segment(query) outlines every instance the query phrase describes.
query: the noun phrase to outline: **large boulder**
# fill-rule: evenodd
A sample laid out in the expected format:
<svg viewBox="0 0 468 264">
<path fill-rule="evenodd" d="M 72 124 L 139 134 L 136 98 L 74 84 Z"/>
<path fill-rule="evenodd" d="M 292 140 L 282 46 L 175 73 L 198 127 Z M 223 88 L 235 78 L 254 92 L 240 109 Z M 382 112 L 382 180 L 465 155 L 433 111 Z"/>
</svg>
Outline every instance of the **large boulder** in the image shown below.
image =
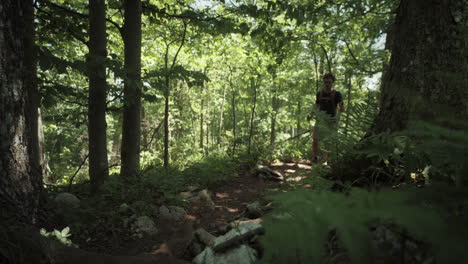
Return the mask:
<svg viewBox="0 0 468 264">
<path fill-rule="evenodd" d="M 257 255 L 256 251 L 250 247 L 246 245 L 240 245 L 239 247 L 231 249 L 223 253 L 217 253 L 209 247 L 205 248 L 205 250 L 194 258 L 193 262 L 197 264 L 250 264 L 255 263 L 257 260 L 256 254 Z"/>
<path fill-rule="evenodd" d="M 64 192 L 57 195 L 54 200 L 59 210 L 65 210 L 76 209 L 80 207 L 80 200 L 74 195 L 70 193 Z"/>
</svg>

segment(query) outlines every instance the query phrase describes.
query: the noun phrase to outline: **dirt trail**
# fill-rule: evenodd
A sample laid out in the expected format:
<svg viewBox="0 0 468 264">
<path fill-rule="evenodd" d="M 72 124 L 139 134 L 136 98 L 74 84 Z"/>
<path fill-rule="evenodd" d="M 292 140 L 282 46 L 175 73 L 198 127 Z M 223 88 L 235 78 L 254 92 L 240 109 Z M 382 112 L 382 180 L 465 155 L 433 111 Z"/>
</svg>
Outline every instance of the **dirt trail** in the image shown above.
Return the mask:
<svg viewBox="0 0 468 264">
<path fill-rule="evenodd" d="M 216 233 L 223 225 L 245 216 L 246 205 L 258 201 L 272 189 L 283 189 L 292 184 L 296 184 L 301 180 L 306 177 L 304 172 L 312 169 L 306 162 L 290 163 L 279 162 L 268 165 L 271 169 L 282 174 L 285 180 L 281 182 L 262 179 L 251 174 L 253 172 L 246 172 L 240 175 L 235 175 L 226 182 L 212 186 L 209 189 L 212 194 L 212 199 L 216 206 L 214 211 L 206 209 L 199 205 L 195 204 L 188 210 L 190 217 L 195 220 L 196 227 L 201 227 L 210 232 Z"/>
<path fill-rule="evenodd" d="M 187 241 L 191 239 L 194 230 L 201 227 L 216 236 L 224 234 L 228 224 L 235 220 L 246 217 L 246 209 L 247 205 L 259 201 L 272 190 L 286 190 L 293 186 L 297 185 L 305 187 L 300 181 L 306 174 L 310 174 L 311 167 L 307 161 L 295 163 L 274 163 L 267 166 L 271 169 L 282 174 L 285 178 L 282 182 L 267 180 L 257 177 L 253 171 L 245 171 L 236 175 L 233 175 L 225 181 L 208 187 L 211 198 L 214 203 L 214 207 L 209 208 L 204 200 L 193 200 L 188 202 L 184 207 L 187 213 L 184 219 L 180 221 L 155 219 L 156 225 L 159 231 L 157 235 L 152 237 L 146 237 L 139 239 L 130 239 L 126 241 L 121 241 L 117 247 L 109 248 L 104 252 L 113 255 L 125 255 L 130 256 L 148 253 L 152 254 L 161 252 L 166 250 L 166 245 L 180 245 L 176 247 L 184 246 Z M 181 251 L 173 247 L 172 252 L 177 258 L 189 260 L 190 256 L 185 256 Z M 87 247 L 83 247 L 94 252 L 93 247 Z"/>
</svg>

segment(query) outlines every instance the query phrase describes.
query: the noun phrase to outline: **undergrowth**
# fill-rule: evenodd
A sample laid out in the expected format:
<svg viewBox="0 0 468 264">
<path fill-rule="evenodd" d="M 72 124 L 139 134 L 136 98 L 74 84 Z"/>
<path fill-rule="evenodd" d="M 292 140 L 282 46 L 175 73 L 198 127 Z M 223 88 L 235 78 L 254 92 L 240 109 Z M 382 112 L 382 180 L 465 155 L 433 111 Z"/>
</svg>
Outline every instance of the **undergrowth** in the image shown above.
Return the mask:
<svg viewBox="0 0 468 264">
<path fill-rule="evenodd" d="M 326 246 L 330 241 L 330 234 L 336 232 L 338 243 L 353 263 L 431 263 L 431 254 L 435 259 L 435 263 L 468 263 L 468 257 L 466 253 L 468 230 L 466 223 L 468 219 L 468 137 L 465 132 L 468 128 L 468 122 L 445 119 L 435 119 L 430 122 L 419 121 L 412 124 L 407 130 L 396 133 L 384 133 L 367 137 L 357 152 L 352 152 L 353 155 L 361 155 L 373 161 L 373 165 L 363 174 L 367 182 L 367 189 L 351 188 L 352 182 L 336 182 L 332 184 L 341 186 L 339 193 L 322 188 L 314 188 L 314 183 L 310 178 L 312 188 L 278 194 L 270 197 L 276 205 L 265 221 L 266 235 L 261 239 L 265 250 L 261 263 L 336 263 Z M 390 245 L 383 249 L 376 246 L 374 227 L 376 223 L 387 223 L 391 221 L 400 231 L 394 235 L 400 239 L 393 246 L 399 248 L 400 254 L 405 257 L 407 248 L 402 242 L 406 237 L 418 242 L 417 251 L 428 253 L 426 259 L 410 260 L 404 257 L 390 260 Z M 316 166 L 318 175 L 326 175 L 329 169 L 323 166 Z M 345 175 L 358 164 L 349 163 L 350 167 L 343 167 L 341 173 Z M 395 188 L 384 187 L 380 179 L 387 179 L 386 183 Z M 381 256 L 387 256 L 382 261 Z"/>
</svg>

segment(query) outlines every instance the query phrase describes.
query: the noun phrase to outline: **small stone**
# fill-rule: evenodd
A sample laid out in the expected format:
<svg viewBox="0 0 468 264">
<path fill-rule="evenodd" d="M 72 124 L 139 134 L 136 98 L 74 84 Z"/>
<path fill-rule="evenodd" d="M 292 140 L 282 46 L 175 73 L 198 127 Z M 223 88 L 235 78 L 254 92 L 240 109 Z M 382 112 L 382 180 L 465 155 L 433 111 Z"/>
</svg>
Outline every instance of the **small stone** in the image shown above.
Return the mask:
<svg viewBox="0 0 468 264">
<path fill-rule="evenodd" d="M 254 218 L 258 218 L 262 216 L 263 214 L 263 212 L 259 202 L 258 201 L 247 205 L 247 213 L 249 217 Z"/>
<path fill-rule="evenodd" d="M 141 216 L 136 219 L 135 223 L 133 223 L 132 228 L 136 233 L 141 234 L 154 235 L 158 233 L 158 231 L 155 224 L 153 220 L 147 216 Z"/>
<path fill-rule="evenodd" d="M 195 234 L 199 241 L 200 241 L 206 245 L 207 246 L 212 246 L 214 243 L 214 239 L 215 241 L 216 237 L 208 232 L 204 229 L 202 228 L 200 228 L 195 231 Z"/>
<path fill-rule="evenodd" d="M 205 190 L 201 190 L 198 194 L 198 197 L 200 200 L 205 202 L 205 204 L 209 209 L 214 210 L 216 206 L 215 205 L 215 204 L 211 198 L 211 197 L 207 189 L 203 189 Z"/>
<path fill-rule="evenodd" d="M 210 247 L 206 247 L 204 251 L 194 258 L 193 262 L 197 264 L 250 264 L 255 263 L 257 260 L 256 254 L 257 255 L 256 251 L 250 247 L 246 245 L 242 245 L 238 247 L 231 249 L 226 252 L 222 253 L 215 253 Z"/>
<path fill-rule="evenodd" d="M 195 195 L 191 192 L 180 192 L 179 195 L 182 199 L 188 199 L 194 196 Z"/>
<path fill-rule="evenodd" d="M 180 220 L 186 215 L 186 211 L 183 208 L 175 206 L 169 206 L 167 207 L 163 205 L 159 209 L 159 213 L 161 218 L 173 220 Z"/>
</svg>

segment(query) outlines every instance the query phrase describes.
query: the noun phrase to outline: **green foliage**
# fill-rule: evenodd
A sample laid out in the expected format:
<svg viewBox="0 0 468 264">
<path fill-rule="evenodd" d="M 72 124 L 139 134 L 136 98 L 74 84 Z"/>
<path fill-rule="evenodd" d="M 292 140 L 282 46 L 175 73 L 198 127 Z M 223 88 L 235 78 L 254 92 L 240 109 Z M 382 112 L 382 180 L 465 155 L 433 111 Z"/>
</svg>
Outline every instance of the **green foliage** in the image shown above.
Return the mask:
<svg viewBox="0 0 468 264">
<path fill-rule="evenodd" d="M 71 236 L 70 229 L 69 227 L 66 227 L 61 231 L 54 229 L 53 231 L 49 232 L 47 232 L 44 228 L 40 229 L 40 234 L 45 237 L 54 238 L 63 244 L 69 246 L 78 247 L 77 245 L 73 244 L 71 240 L 68 238 Z"/>
<path fill-rule="evenodd" d="M 261 263 L 323 263 L 327 257 L 324 246 L 328 240 L 328 235 L 331 230 L 336 230 L 339 242 L 346 250 L 353 263 L 373 263 L 377 248 L 372 247 L 370 224 L 389 220 L 401 227 L 412 237 L 420 241 L 428 242 L 440 263 L 459 263 L 454 261 L 468 258 L 462 249 L 465 242 L 465 238 L 468 230 L 462 223 L 466 217 L 449 220 L 435 209 L 436 204 L 427 199 L 429 194 L 434 195 L 436 191 L 431 189 L 402 191 L 384 190 L 370 192 L 353 188 L 348 194 L 336 193 L 325 191 L 302 190 L 279 194 L 271 197 L 276 204 L 275 208 L 268 216 L 265 222 L 266 234 L 262 239 L 262 243 L 265 248 L 265 253 Z M 457 227 L 447 224 L 457 222 Z M 458 235 L 452 232 L 459 230 Z"/>
<path fill-rule="evenodd" d="M 46 263 L 48 263 L 40 242 L 34 234 L 30 232 L 38 232 L 35 229 L 22 225 L 17 222 L 7 221 L 5 217 L 0 220 L 0 242 L 0 259 L 1 263 L 10 264 Z"/>
</svg>

